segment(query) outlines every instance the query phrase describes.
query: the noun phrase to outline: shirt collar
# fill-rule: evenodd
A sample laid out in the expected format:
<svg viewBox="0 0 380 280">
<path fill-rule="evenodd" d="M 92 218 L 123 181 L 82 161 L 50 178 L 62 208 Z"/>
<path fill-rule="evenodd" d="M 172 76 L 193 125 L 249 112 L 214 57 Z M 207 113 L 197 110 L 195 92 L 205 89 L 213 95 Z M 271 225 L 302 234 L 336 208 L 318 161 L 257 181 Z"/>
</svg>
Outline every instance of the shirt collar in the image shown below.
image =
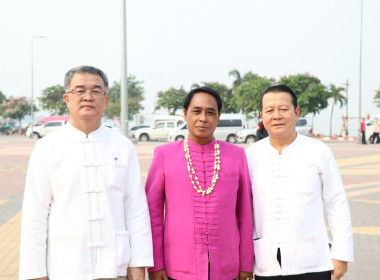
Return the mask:
<svg viewBox="0 0 380 280">
<path fill-rule="evenodd" d="M 201 145 L 192 141 L 191 139 L 188 139 L 188 143 L 191 150 L 200 151 L 207 151 L 212 150 L 213 152 L 215 143 L 215 137 L 212 141 L 204 145 Z"/>
<path fill-rule="evenodd" d="M 74 135 L 74 137 L 81 141 L 89 140 L 92 141 L 96 140 L 99 138 L 105 128 L 106 128 L 102 123 L 99 127 L 99 128 L 93 131 L 87 136 L 84 132 L 79 130 L 73 126 L 71 124 L 69 120 L 66 125 L 67 129 L 71 132 L 70 133 Z"/>
</svg>

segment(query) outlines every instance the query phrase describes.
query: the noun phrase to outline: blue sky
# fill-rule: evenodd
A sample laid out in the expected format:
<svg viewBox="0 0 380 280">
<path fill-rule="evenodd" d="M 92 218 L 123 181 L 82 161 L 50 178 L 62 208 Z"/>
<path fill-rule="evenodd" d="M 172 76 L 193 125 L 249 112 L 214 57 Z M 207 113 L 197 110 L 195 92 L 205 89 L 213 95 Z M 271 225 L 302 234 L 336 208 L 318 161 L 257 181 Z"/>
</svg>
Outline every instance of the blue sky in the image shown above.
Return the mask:
<svg viewBox="0 0 380 280">
<path fill-rule="evenodd" d="M 205 81 L 217 81 L 231 86 L 233 79 L 227 75 L 229 71 L 236 68 L 243 74 L 249 71 L 268 77 L 278 78 L 285 75 L 307 72 L 318 77 L 327 85 L 331 83 L 341 87 L 347 78 L 349 82 L 349 115 L 358 116 L 360 15 L 360 0 L 191 0 L 127 0 L 128 72 L 143 80 L 146 92 L 145 112 L 152 113 L 157 91 L 182 86 L 187 90 L 194 83 Z M 111 82 L 120 79 L 121 62 L 120 35 L 121 1 L 111 0 L 62 0 L 1 0 L 0 5 L 0 90 L 7 96 L 31 96 L 31 36 L 44 35 L 45 39 L 34 39 L 34 96 L 39 96 L 41 90 L 49 86 L 63 83 L 63 77 L 67 70 L 78 65 L 87 64 L 97 66 L 106 72 Z M 363 0 L 362 113 L 376 114 L 380 112 L 373 104 L 373 97 L 380 84 L 380 40 L 378 34 L 380 23 L 380 0 Z M 330 107 L 315 118 L 315 128 L 326 132 L 330 111 Z M 334 132 L 338 132 L 341 114 L 346 112 L 344 108 L 334 110 Z M 350 121 L 350 130 L 357 130 L 356 121 Z"/>
</svg>

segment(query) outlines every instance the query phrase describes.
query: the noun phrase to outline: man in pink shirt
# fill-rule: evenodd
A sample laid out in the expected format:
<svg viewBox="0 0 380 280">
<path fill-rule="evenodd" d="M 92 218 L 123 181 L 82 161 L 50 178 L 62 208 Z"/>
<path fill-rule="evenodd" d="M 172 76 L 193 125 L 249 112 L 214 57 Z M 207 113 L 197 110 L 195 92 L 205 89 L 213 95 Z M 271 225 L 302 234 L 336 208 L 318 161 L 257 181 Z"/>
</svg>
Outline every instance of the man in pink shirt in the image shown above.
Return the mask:
<svg viewBox="0 0 380 280">
<path fill-rule="evenodd" d="M 360 130 L 362 134 L 362 144 L 367 144 L 366 142 L 366 138 L 365 133 L 366 129 L 365 118 L 362 118 L 362 120 L 360 124 Z"/>
<path fill-rule="evenodd" d="M 237 278 L 243 280 L 252 279 L 253 259 L 254 261 L 252 240 L 253 234 L 252 201 L 249 173 L 244 149 L 232 144 L 216 140 L 213 135 L 219 120 L 222 104 L 221 98 L 216 91 L 206 87 L 192 89 L 184 101 L 184 116 L 190 133 L 185 139 L 157 147 L 149 172 L 146 184 L 146 192 L 150 211 L 154 253 L 154 267 L 148 270 L 150 279 L 158 280 L 167 279 L 194 280 L 231 280 Z"/>
</svg>

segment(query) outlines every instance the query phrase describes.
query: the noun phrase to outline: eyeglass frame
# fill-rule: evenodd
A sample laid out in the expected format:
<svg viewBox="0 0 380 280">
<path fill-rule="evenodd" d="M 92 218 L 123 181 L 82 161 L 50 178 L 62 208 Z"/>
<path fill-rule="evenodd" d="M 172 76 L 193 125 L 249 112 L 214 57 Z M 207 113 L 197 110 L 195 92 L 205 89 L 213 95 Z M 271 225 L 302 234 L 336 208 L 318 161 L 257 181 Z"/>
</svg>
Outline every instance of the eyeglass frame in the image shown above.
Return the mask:
<svg viewBox="0 0 380 280">
<path fill-rule="evenodd" d="M 98 99 L 103 97 L 107 95 L 107 91 L 103 92 L 104 91 L 100 88 L 102 87 L 96 87 L 92 89 L 85 89 L 81 87 L 76 87 L 64 93 L 67 94 L 72 93 L 74 97 L 80 99 L 78 98 L 82 98 L 87 95 L 86 94 L 88 91 L 94 99 Z M 82 90 L 84 91 L 83 94 L 79 95 L 75 92 L 77 90 Z M 94 94 L 95 91 L 96 93 L 96 89 L 100 89 L 101 90 L 101 94 Z"/>
</svg>

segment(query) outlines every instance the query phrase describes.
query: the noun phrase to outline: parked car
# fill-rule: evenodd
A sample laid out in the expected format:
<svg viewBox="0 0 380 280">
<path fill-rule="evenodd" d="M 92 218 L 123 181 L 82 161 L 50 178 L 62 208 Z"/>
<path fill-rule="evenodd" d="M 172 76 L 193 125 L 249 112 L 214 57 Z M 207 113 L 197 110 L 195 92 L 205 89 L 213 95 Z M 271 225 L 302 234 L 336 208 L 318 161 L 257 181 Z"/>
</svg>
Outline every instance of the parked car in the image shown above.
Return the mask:
<svg viewBox="0 0 380 280">
<path fill-rule="evenodd" d="M 250 144 L 257 141 L 257 127 L 253 128 L 249 128 L 241 130 L 237 132 L 237 142 L 247 143 Z"/>
<path fill-rule="evenodd" d="M 366 137 L 367 142 L 371 143 L 372 141 L 374 126 L 375 118 L 377 118 L 379 122 L 380 120 L 380 114 L 378 114 L 368 120 L 367 122 L 366 120 Z"/>
<path fill-rule="evenodd" d="M 245 127 L 245 119 L 244 115 L 238 114 L 222 114 L 218 124 L 214 133 L 215 138 L 221 140 L 226 141 L 232 143 L 236 143 L 236 133 L 241 130 Z M 177 141 L 185 138 L 188 133 L 187 123 L 180 127 L 170 132 L 168 136 L 168 141 Z"/>
<path fill-rule="evenodd" d="M 25 134 L 28 137 L 34 138 L 38 138 L 42 137 L 40 132 L 39 132 L 42 127 L 47 123 L 51 121 L 63 121 L 67 122 L 69 120 L 70 116 L 65 115 L 63 116 L 50 116 L 39 119 L 34 125 L 28 126 L 28 127 Z"/>
<path fill-rule="evenodd" d="M 19 127 L 13 122 L 5 122 L 0 124 L 0 130 L 1 134 L 6 135 L 12 135 L 18 132 Z"/>
<path fill-rule="evenodd" d="M 237 140 L 238 142 L 249 143 L 249 144 L 262 139 L 263 138 L 267 137 L 268 135 L 267 133 L 265 134 L 266 131 L 262 123 L 259 122 L 256 128 L 252 128 L 244 129 L 238 132 L 237 135 Z M 310 125 L 309 124 L 307 119 L 303 117 L 300 117 L 298 121 L 296 123 L 296 129 L 298 133 L 308 136 L 312 136 L 312 129 Z M 263 131 L 264 132 L 259 132 L 259 131 Z M 263 136 L 258 136 L 258 135 L 262 135 Z"/>
<path fill-rule="evenodd" d="M 133 127 L 129 129 L 128 134 L 128 138 L 132 139 L 133 137 L 134 139 L 134 133 L 139 129 L 145 128 L 149 128 L 151 126 L 147 125 L 137 125 L 133 126 Z"/>
<path fill-rule="evenodd" d="M 306 136 L 313 136 L 313 130 L 310 123 L 309 123 L 308 119 L 307 119 L 303 117 L 299 117 L 299 119 L 296 123 L 296 128 L 297 132 Z"/>
<path fill-rule="evenodd" d="M 133 134 L 134 138 L 140 141 L 161 140 L 167 141 L 169 132 L 177 128 L 177 121 L 172 120 L 168 121 L 162 121 L 156 122 L 153 126 L 146 128 L 137 129 Z"/>
<path fill-rule="evenodd" d="M 37 139 L 43 137 L 52 132 L 64 126 L 67 122 L 68 121 L 62 120 L 54 120 L 56 121 L 51 121 L 46 123 L 41 126 L 38 126 L 38 130 L 34 130 L 32 136 L 30 136 L 34 139 Z"/>
</svg>

